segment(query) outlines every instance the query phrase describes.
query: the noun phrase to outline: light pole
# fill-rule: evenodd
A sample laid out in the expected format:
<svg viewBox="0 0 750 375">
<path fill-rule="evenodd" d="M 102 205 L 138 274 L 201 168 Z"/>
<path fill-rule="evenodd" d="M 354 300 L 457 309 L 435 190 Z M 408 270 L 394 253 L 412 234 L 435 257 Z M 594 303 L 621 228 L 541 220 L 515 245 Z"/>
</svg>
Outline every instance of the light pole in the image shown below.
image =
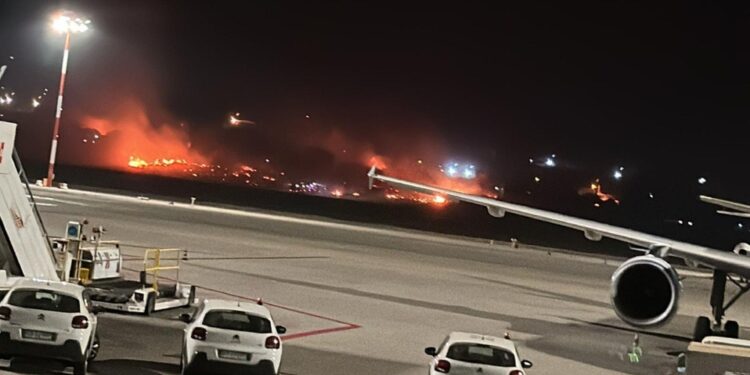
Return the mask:
<svg viewBox="0 0 750 375">
<path fill-rule="evenodd" d="M 53 29 L 61 33 L 65 33 L 65 43 L 62 63 L 61 74 L 54 126 L 53 131 L 48 171 L 46 182 L 46 187 L 51 187 L 54 179 L 54 168 L 56 157 L 57 148 L 63 99 L 64 87 L 66 75 L 69 54 L 71 34 L 74 33 L 86 32 L 89 28 L 90 20 L 85 20 L 77 17 L 72 13 L 68 12 L 64 12 L 53 18 L 52 25 Z"/>
</svg>

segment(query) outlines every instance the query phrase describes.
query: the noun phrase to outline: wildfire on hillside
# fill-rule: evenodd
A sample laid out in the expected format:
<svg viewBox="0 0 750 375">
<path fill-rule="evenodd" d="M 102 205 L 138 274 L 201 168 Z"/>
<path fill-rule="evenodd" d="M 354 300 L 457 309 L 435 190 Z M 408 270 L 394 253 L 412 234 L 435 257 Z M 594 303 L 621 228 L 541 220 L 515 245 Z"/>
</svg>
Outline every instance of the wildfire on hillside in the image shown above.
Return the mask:
<svg viewBox="0 0 750 375">
<path fill-rule="evenodd" d="M 463 192 L 491 196 L 483 187 L 486 179 L 481 174 L 472 179 L 452 178 L 444 173 L 441 164 L 446 153 L 440 143 L 430 136 L 424 136 L 421 140 L 404 145 L 403 137 L 388 138 L 383 142 L 395 151 L 387 153 L 376 153 L 374 144 L 348 136 L 336 129 L 306 129 L 303 134 L 287 133 L 288 138 L 267 138 L 265 146 L 279 144 L 279 147 L 266 147 L 254 154 L 256 148 L 253 138 L 243 145 L 244 151 L 231 150 L 228 145 L 236 143 L 238 131 L 259 131 L 254 128 L 240 129 L 218 126 L 214 133 L 200 132 L 199 147 L 194 147 L 195 132 L 183 123 L 168 119 L 154 120 L 144 104 L 136 99 L 120 101 L 105 116 L 85 116 L 80 120 L 83 140 L 78 147 L 87 151 L 77 153 L 78 163 L 133 173 L 158 175 L 202 181 L 259 187 L 336 198 L 416 202 L 440 207 L 448 203 L 444 197 L 388 190 L 367 190 L 366 170 L 374 166 L 395 176 Z M 330 155 L 327 159 L 308 158 L 306 153 L 310 151 Z"/>
</svg>

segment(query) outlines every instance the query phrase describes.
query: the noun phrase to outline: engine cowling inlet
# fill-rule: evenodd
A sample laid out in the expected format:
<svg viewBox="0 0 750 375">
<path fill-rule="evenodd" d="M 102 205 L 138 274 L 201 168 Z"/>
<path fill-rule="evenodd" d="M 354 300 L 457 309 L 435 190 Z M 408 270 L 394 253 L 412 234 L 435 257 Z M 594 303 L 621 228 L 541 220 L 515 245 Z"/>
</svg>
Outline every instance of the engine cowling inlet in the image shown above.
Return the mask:
<svg viewBox="0 0 750 375">
<path fill-rule="evenodd" d="M 677 310 L 681 289 L 681 284 L 674 268 L 665 260 L 652 255 L 645 255 L 632 258 L 623 263 L 613 274 L 611 288 L 611 301 L 615 311 L 622 320 L 631 325 L 638 327 L 652 327 L 665 324 L 674 316 Z"/>
</svg>

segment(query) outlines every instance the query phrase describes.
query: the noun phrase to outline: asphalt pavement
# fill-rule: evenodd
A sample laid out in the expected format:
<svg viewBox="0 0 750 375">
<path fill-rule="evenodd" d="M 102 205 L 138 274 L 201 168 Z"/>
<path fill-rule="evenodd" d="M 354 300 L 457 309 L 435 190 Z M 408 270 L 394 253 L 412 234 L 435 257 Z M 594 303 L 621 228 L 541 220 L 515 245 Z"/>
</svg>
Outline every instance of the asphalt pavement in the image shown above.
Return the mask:
<svg viewBox="0 0 750 375">
<path fill-rule="evenodd" d="M 437 346 L 450 331 L 466 331 L 492 335 L 508 332 L 518 343 L 521 355 L 535 364 L 528 374 L 674 374 L 675 353 L 686 348 L 696 315 L 708 315 L 709 280 L 691 277 L 683 280 L 684 292 L 679 313 L 670 324 L 650 332 L 634 330 L 617 319 L 609 304 L 609 278 L 621 259 L 526 247 L 512 248 L 507 244 L 421 232 L 255 210 L 196 207 L 187 204 L 69 191 L 34 189 L 48 232 L 62 236 L 67 220 L 87 218 L 91 224 L 106 226 L 106 239 L 119 240 L 127 257 L 127 277 L 135 277 L 145 247 L 184 248 L 190 254 L 181 271 L 182 280 L 199 286 L 199 297 L 252 300 L 261 297 L 272 312 L 277 323 L 290 329 L 285 337 L 282 373 L 305 375 L 365 375 L 369 374 L 424 375 L 429 358 L 422 352 L 426 346 Z M 100 315 L 102 347 L 100 356 L 90 369 L 95 374 L 177 374 L 183 325 L 176 318 L 181 311 L 173 310 L 146 317 L 107 313 Z M 748 301 L 742 299 L 728 314 L 742 324 L 750 321 Z M 637 332 L 645 354 L 639 363 L 631 363 L 626 355 Z M 13 371 L 46 373 L 50 370 L 31 370 L 14 365 Z M 743 326 L 741 336 L 750 336 Z"/>
</svg>

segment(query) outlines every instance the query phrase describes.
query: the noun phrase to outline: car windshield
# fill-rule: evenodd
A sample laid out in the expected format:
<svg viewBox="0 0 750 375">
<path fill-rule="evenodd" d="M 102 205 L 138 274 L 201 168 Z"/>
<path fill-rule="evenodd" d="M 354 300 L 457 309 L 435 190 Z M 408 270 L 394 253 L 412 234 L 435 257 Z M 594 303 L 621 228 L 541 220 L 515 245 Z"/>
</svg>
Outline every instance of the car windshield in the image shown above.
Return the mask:
<svg viewBox="0 0 750 375">
<path fill-rule="evenodd" d="M 210 327 L 238 331 L 258 333 L 272 333 L 271 324 L 268 319 L 250 314 L 242 311 L 228 310 L 212 310 L 207 312 L 203 320 L 203 325 Z"/>
<path fill-rule="evenodd" d="M 9 305 L 26 308 L 67 313 L 75 313 L 80 312 L 80 305 L 78 299 L 71 296 L 48 290 L 24 289 L 12 291 L 8 301 Z"/>
<path fill-rule="evenodd" d="M 514 354 L 506 350 L 488 345 L 468 343 L 457 343 L 450 346 L 447 355 L 449 359 L 465 362 L 479 364 L 504 367 L 512 367 L 516 365 Z"/>
</svg>

